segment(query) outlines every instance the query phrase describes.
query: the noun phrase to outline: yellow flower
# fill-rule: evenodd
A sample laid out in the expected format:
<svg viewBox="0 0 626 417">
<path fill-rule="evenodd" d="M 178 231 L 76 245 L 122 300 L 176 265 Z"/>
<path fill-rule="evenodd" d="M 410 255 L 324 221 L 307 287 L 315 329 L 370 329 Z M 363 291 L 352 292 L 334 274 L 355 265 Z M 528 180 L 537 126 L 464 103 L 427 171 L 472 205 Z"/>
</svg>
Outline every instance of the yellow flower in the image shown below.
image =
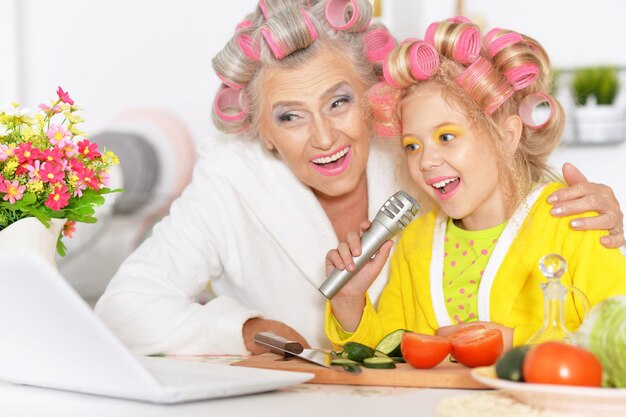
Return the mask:
<svg viewBox="0 0 626 417">
<path fill-rule="evenodd" d="M 68 129 L 74 136 L 83 136 L 83 137 L 87 136 L 86 132 L 83 131 L 79 129 L 74 125 L 70 125 L 69 124 Z"/>
<path fill-rule="evenodd" d="M 13 157 L 11 158 L 6 160 L 5 162 L 5 166 L 2 171 L 4 176 L 9 176 L 14 174 L 19 165 L 17 158 Z"/>
<path fill-rule="evenodd" d="M 106 149 L 106 147 L 105 146 L 103 150 L 102 161 L 106 164 L 115 165 L 119 164 L 119 160 L 115 153 Z"/>
<path fill-rule="evenodd" d="M 38 180 L 30 182 L 29 181 L 26 185 L 27 189 L 28 192 L 32 192 L 37 194 L 43 192 L 44 190 L 44 185 L 42 181 Z"/>
<path fill-rule="evenodd" d="M 76 124 L 84 122 L 86 120 L 81 117 L 72 113 L 72 112 L 67 111 L 63 113 L 67 120 L 72 124 Z"/>
</svg>

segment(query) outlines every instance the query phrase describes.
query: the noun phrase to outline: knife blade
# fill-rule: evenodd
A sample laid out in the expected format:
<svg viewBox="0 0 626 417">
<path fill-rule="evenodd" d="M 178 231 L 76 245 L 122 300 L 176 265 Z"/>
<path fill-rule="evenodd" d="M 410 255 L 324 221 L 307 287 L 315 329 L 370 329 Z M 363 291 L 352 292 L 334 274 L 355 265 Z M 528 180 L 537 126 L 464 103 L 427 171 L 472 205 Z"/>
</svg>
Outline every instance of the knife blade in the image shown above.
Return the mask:
<svg viewBox="0 0 626 417">
<path fill-rule="evenodd" d="M 291 356 L 295 356 L 307 361 L 327 368 L 331 368 L 331 359 L 330 354 L 320 350 L 312 349 L 304 349 L 300 343 L 294 341 L 290 341 L 282 337 L 270 332 L 262 332 L 255 334 L 254 339 L 255 344 L 266 348 L 270 351 L 285 357 Z"/>
</svg>

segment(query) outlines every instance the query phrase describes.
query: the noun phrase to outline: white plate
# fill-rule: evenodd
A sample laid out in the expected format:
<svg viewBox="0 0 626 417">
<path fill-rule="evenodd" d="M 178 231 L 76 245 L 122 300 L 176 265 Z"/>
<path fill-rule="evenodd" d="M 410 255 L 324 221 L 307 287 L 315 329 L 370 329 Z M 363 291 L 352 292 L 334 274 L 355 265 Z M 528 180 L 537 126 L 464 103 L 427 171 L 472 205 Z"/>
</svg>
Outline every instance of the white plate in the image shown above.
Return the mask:
<svg viewBox="0 0 626 417">
<path fill-rule="evenodd" d="M 497 378 L 495 374 L 495 367 L 481 367 L 473 369 L 471 374 L 474 379 L 490 387 L 505 390 L 511 395 L 520 401 L 539 408 L 562 411 L 569 411 L 594 415 L 613 416 L 626 416 L 626 388 L 598 388 L 516 382 Z"/>
</svg>

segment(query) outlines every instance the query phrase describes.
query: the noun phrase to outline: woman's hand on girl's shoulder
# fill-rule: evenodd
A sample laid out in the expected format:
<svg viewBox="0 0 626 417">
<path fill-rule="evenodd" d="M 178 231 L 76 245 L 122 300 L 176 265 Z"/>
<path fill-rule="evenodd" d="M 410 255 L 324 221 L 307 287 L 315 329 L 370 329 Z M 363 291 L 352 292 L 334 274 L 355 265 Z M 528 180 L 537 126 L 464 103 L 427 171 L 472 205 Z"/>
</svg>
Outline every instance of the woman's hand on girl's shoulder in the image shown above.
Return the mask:
<svg viewBox="0 0 626 417">
<path fill-rule="evenodd" d="M 561 217 L 579 214 L 590 211 L 595 211 L 599 215 L 590 217 L 573 219 L 570 223 L 571 227 L 576 230 L 608 230 L 608 235 L 602 236 L 600 240 L 601 244 L 608 248 L 618 248 L 624 245 L 623 213 L 612 189 L 606 185 L 589 182 L 583 174 L 573 165 L 565 162 L 562 169 L 564 178 L 568 186 L 552 193 L 548 198 L 548 203 L 554 204 L 550 214 L 556 217 Z"/>
</svg>

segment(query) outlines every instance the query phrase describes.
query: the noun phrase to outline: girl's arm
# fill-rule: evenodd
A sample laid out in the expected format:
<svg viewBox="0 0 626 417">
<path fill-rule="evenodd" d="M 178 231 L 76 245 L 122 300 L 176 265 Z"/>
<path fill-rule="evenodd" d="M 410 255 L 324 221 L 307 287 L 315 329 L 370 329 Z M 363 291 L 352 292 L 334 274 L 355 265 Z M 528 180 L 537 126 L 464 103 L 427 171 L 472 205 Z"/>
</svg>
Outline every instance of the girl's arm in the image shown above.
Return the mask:
<svg viewBox="0 0 626 417">
<path fill-rule="evenodd" d="M 393 241 L 388 241 L 381 248 L 375 257 L 364 266 L 330 301 L 333 314 L 344 330 L 348 332 L 354 332 L 359 325 L 365 304 L 365 294 L 381 271 L 388 257 L 393 245 Z M 371 222 L 367 221 L 361 224 L 361 233 L 349 232 L 347 236 L 347 242 L 341 242 L 337 248 L 328 252 L 326 258 L 326 269 L 327 277 L 335 269 L 352 271 L 355 267 L 353 257 L 361 255 L 361 242 L 360 237 L 369 226 Z"/>
<path fill-rule="evenodd" d="M 562 168 L 563 176 L 569 187 L 561 189 L 549 196 L 547 201 L 555 206 L 550 210 L 553 217 L 562 217 L 592 211 L 598 212 L 597 216 L 573 219 L 570 223 L 573 230 L 608 230 L 609 234 L 601 237 L 600 241 L 602 245 L 608 248 L 618 248 L 624 245 L 623 213 L 612 189 L 606 185 L 589 182 L 586 178 L 576 167 L 569 163 L 565 163 Z"/>
</svg>

